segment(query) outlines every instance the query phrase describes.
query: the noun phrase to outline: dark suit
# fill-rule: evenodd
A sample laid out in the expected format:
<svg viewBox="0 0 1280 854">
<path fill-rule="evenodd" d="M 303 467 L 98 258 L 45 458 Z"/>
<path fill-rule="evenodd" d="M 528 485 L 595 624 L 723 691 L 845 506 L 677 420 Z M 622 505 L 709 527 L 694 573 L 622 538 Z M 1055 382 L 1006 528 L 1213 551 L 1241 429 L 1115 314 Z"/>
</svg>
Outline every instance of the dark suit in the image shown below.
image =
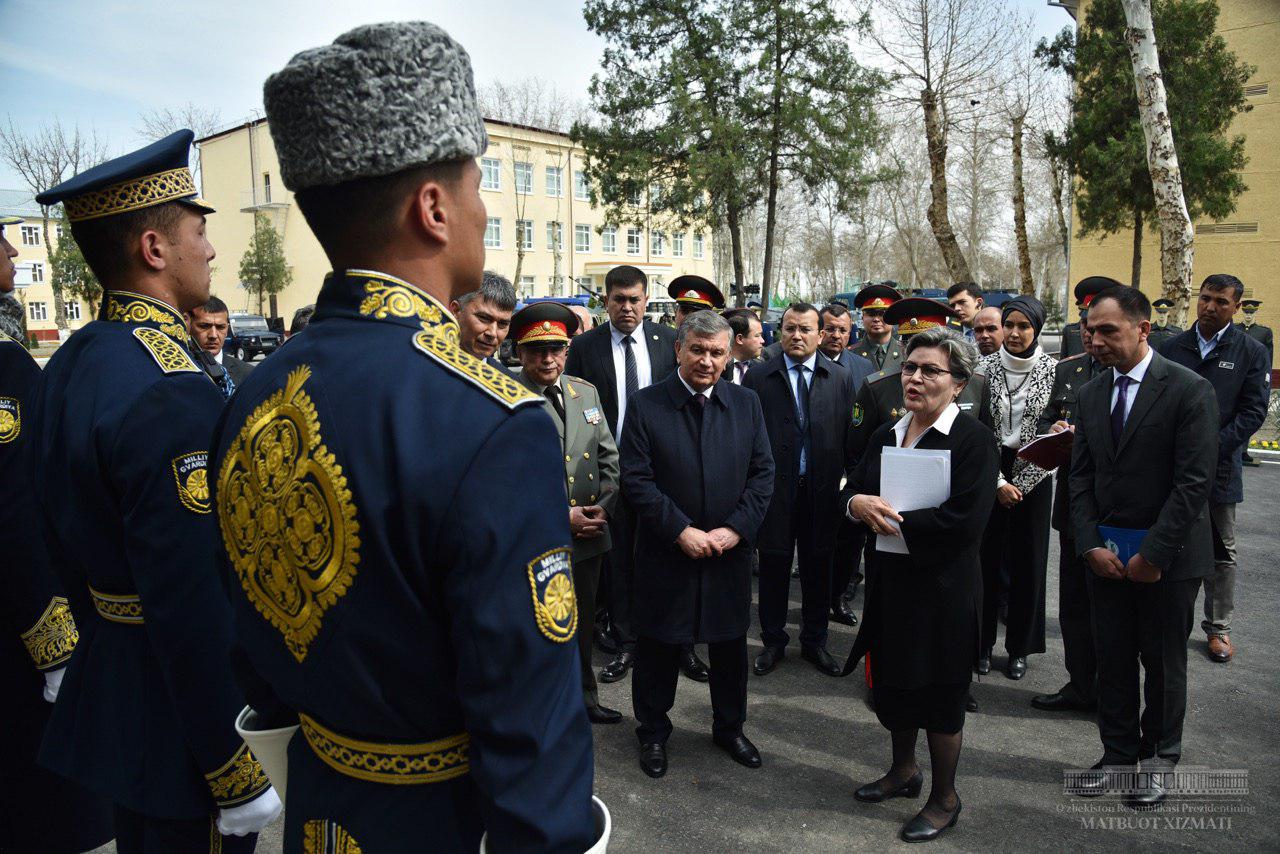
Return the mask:
<svg viewBox="0 0 1280 854">
<path fill-rule="evenodd" d="M 853 377 L 855 393 L 869 377 L 875 374 L 878 370 L 872 361 L 859 355 L 849 347 L 838 354 L 836 358 L 832 359 L 835 363 L 849 370 Z"/>
<path fill-rule="evenodd" d="M 1070 520 L 1069 484 L 1070 466 L 1068 462 L 1057 471 L 1051 525 L 1059 532 L 1060 546 L 1059 581 L 1059 617 L 1070 690 L 1081 703 L 1091 704 L 1095 701 L 1097 668 L 1086 576 L 1090 571 L 1075 549 Z M 1056 366 L 1053 386 L 1048 403 L 1041 413 L 1035 432 L 1041 435 L 1049 433 L 1053 424 L 1060 420 L 1078 424 L 1078 397 L 1080 389 L 1104 369 L 1092 357 L 1082 354 L 1060 361 Z"/>
<path fill-rule="evenodd" d="M 1159 352 L 1162 350 L 1166 343 L 1176 338 L 1186 331 L 1182 328 L 1174 325 L 1158 326 L 1153 323 L 1148 340 L 1148 344 Z"/>
<path fill-rule="evenodd" d="M 808 387 L 809 408 L 807 434 L 801 434 L 790 368 L 785 354 L 750 370 L 743 385 L 759 395 L 776 470 L 772 497 L 759 536 L 760 565 L 759 612 L 762 639 L 766 647 L 784 647 L 789 639 L 785 630 L 792 556 L 798 547 L 802 598 L 801 645 L 806 648 L 825 648 L 827 633 L 827 613 L 830 605 L 831 561 L 840 514 L 836 500 L 846 460 L 845 448 L 855 392 L 853 373 L 818 352 Z M 806 448 L 806 475 L 800 476 L 801 446 Z"/>
<path fill-rule="evenodd" d="M 609 519 L 613 544 L 601 572 L 602 600 L 608 604 L 609 616 L 622 650 L 629 650 L 635 643 L 632 613 L 634 599 L 633 576 L 635 537 L 634 515 L 624 493 Z M 618 379 L 613 358 L 612 323 L 605 323 L 574 338 L 570 346 L 566 362 L 565 373 L 585 379 L 596 387 L 611 435 L 620 442 Z M 675 330 L 646 319 L 632 334 L 638 345 L 642 340 L 647 349 L 651 368 L 651 383 L 657 384 L 675 370 Z"/>
<path fill-rule="evenodd" d="M 241 360 L 230 354 L 224 351 L 222 355 L 222 364 L 224 368 L 234 384 L 238 387 L 255 367 L 254 365 Z"/>
<path fill-rule="evenodd" d="M 773 488 L 774 466 L 760 402 L 754 393 L 722 380 L 715 385 L 710 399 L 701 411 L 677 374 L 633 395 L 620 445 L 621 486 L 637 517 L 635 625 L 640 638 L 633 678 L 633 701 L 641 743 L 664 743 L 672 728 L 667 713 L 673 703 L 678 669 L 679 645 L 702 641 L 709 644 L 711 693 L 716 734 L 730 737 L 740 734 L 745 715 L 747 666 L 745 636 L 750 623 L 751 555 Z M 706 531 L 724 526 L 738 533 L 742 541 L 723 556 L 692 560 L 675 543 L 688 525 Z"/>
<path fill-rule="evenodd" d="M 1105 547 L 1098 525 L 1148 530 L 1139 550 L 1163 575 L 1152 585 L 1088 575 L 1098 666 L 1098 719 L 1105 764 L 1128 765 L 1153 757 L 1175 764 L 1180 757 L 1186 695 L 1186 645 L 1200 579 L 1214 571 L 1208 505 L 1217 459 L 1217 409 L 1211 384 L 1191 371 L 1154 353 L 1143 381 L 1139 384 L 1118 443 L 1111 439 L 1111 399 L 1116 369 L 1105 370 L 1079 392 L 1079 420 L 1074 441 L 1070 487 L 1073 531 L 1078 554 Z M 1139 720 L 1139 660 L 1145 672 L 1146 709 Z"/>
<path fill-rule="evenodd" d="M 1268 371 L 1270 372 L 1274 357 L 1273 333 L 1270 327 L 1264 326 L 1256 323 L 1252 323 L 1247 325 L 1241 323 L 1241 328 L 1252 338 L 1262 344 L 1266 351 L 1268 356 Z"/>
</svg>

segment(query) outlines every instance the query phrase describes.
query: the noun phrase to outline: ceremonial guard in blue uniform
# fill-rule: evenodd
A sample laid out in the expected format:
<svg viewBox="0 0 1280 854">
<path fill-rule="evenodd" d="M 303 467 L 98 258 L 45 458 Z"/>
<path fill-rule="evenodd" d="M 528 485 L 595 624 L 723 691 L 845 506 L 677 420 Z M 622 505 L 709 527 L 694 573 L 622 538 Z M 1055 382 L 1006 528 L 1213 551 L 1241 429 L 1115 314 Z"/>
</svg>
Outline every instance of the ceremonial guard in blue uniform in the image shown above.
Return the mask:
<svg viewBox="0 0 1280 854">
<path fill-rule="evenodd" d="M 207 472 L 209 442 L 224 399 L 193 359 L 182 313 L 207 301 L 212 250 L 204 236 L 204 215 L 211 211 L 196 195 L 186 158 L 193 135 L 188 129 L 88 171 L 36 197 L 42 205 L 62 204 L 87 262 L 105 289 L 102 314 L 60 347 L 47 366 L 30 425 L 34 447 L 34 486 L 49 547 L 80 633 L 40 753 L 42 764 L 114 800 L 117 845 L 119 852 L 252 851 L 257 831 L 279 812 L 279 802 L 259 764 L 234 732 L 234 717 L 244 702 L 230 670 L 231 612 L 215 564 L 216 536 Z"/>
<path fill-rule="evenodd" d="M 74 619 L 54 576 L 31 497 L 31 411 L 42 372 L 23 344 L 0 331 L 0 572 L 5 590 L 0 599 L 0 628 L 7 636 L 0 644 L 0 683 L 4 691 L 5 750 L 0 753 L 0 852 L 78 852 L 98 847 L 113 838 L 109 803 L 71 782 L 36 765 L 36 755 L 67 665 L 78 638 Z M 0 295 L 13 290 L 16 252 L 3 234 L 3 226 L 22 222 L 18 217 L 0 217 Z"/>
<path fill-rule="evenodd" d="M 285 851 L 476 852 L 486 832 L 490 851 L 586 851 L 600 836 L 592 806 L 592 737 L 584 709 L 575 636 L 581 625 L 573 585 L 564 465 L 556 430 L 537 396 L 511 376 L 463 352 L 448 301 L 481 284 L 485 217 L 476 162 L 488 143 L 466 52 L 435 25 L 418 22 L 363 26 L 295 57 L 265 83 L 265 105 L 283 179 L 336 269 L 323 283 L 308 330 L 254 370 L 230 401 L 214 443 L 215 498 L 246 678 L 250 702 L 266 729 L 297 721 L 287 754 Z"/>
</svg>

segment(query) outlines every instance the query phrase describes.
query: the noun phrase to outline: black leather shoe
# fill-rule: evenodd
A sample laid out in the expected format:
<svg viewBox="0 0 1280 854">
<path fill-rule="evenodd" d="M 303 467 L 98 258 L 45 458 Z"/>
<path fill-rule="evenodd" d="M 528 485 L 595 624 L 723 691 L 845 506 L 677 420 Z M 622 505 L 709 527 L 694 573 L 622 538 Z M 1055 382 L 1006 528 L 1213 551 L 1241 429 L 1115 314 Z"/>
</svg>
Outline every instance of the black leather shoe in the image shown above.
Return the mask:
<svg viewBox="0 0 1280 854">
<path fill-rule="evenodd" d="M 748 768 L 760 768 L 762 763 L 759 751 L 743 734 L 730 738 L 722 738 L 718 736 L 713 738 L 715 744 L 723 750 L 735 761 Z"/>
<path fill-rule="evenodd" d="M 1070 783 L 1070 793 L 1082 797 L 1090 798 L 1100 796 L 1106 793 L 1108 785 L 1108 781 L 1103 762 L 1099 761 L 1083 774 L 1074 775 Z"/>
<path fill-rule="evenodd" d="M 754 661 L 753 670 L 756 675 L 765 675 L 775 669 L 777 665 L 783 658 L 785 654 L 785 647 L 770 647 L 766 646 Z"/>
<path fill-rule="evenodd" d="M 693 648 L 689 647 L 682 650 L 680 664 L 681 670 L 685 676 L 693 680 L 704 683 L 709 681 L 709 673 L 707 665 L 699 658 Z"/>
<path fill-rule="evenodd" d="M 871 803 L 878 803 L 888 799 L 896 797 L 913 798 L 918 797 L 922 789 L 923 775 L 922 771 L 918 771 L 903 784 L 893 789 L 886 789 L 880 780 L 863 785 L 855 791 L 854 796 L 859 801 Z"/>
<path fill-rule="evenodd" d="M 606 654 L 615 655 L 619 652 L 619 647 L 617 643 L 609 633 L 601 627 L 597 626 L 594 631 L 594 645 Z"/>
<path fill-rule="evenodd" d="M 1027 669 L 1027 661 L 1025 656 L 1009 657 L 1005 672 L 1007 678 L 1013 680 L 1019 680 L 1025 676 Z"/>
<path fill-rule="evenodd" d="M 586 706 L 587 715 L 592 724 L 614 724 L 618 723 L 622 720 L 622 716 L 621 712 L 603 706 L 598 704 Z"/>
<path fill-rule="evenodd" d="M 667 757 L 664 744 L 644 744 L 640 746 L 639 759 L 639 764 L 644 773 L 654 779 L 664 776 L 667 770 Z"/>
<path fill-rule="evenodd" d="M 847 602 L 842 601 L 833 607 L 831 611 L 830 620 L 848 626 L 858 626 L 858 619 L 856 615 L 849 606 Z"/>
<path fill-rule="evenodd" d="M 1157 807 L 1164 802 L 1167 796 L 1163 775 L 1160 771 L 1154 771 L 1149 776 L 1148 786 L 1141 791 L 1128 795 L 1125 799 L 1125 803 L 1131 808 L 1137 810 L 1149 810 Z"/>
<path fill-rule="evenodd" d="M 818 671 L 830 676 L 841 676 L 843 669 L 824 647 L 802 648 L 801 657 L 815 666 Z"/>
<path fill-rule="evenodd" d="M 975 671 L 981 675 L 985 675 L 989 673 L 991 668 L 991 652 L 989 649 L 979 658 L 975 667 Z"/>
<path fill-rule="evenodd" d="M 963 804 L 957 799 L 957 805 L 948 822 L 941 827 L 935 827 L 919 813 L 909 821 L 903 828 L 900 835 L 901 840 L 909 843 L 930 841 L 939 837 L 947 830 L 956 824 Z"/>
<path fill-rule="evenodd" d="M 971 692 L 966 697 L 966 712 L 978 712 L 978 705 Z"/>
<path fill-rule="evenodd" d="M 1034 696 L 1031 701 L 1032 707 L 1040 710 L 1057 712 L 1066 711 L 1092 711 L 1096 705 L 1078 699 L 1073 693 L 1064 688 L 1055 693 L 1038 695 Z"/>
<path fill-rule="evenodd" d="M 602 669 L 599 675 L 599 681 L 605 683 L 611 683 L 619 681 L 625 677 L 634 663 L 634 653 L 629 651 L 622 651 Z"/>
</svg>

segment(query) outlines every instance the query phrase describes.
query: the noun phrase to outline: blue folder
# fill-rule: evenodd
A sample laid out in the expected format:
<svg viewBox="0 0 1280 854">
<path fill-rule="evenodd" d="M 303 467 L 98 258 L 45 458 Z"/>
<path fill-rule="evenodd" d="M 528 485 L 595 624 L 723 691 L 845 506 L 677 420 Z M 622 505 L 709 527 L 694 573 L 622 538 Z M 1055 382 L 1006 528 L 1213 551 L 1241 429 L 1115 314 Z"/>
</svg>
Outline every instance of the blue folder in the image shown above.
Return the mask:
<svg viewBox="0 0 1280 854">
<path fill-rule="evenodd" d="M 1127 565 L 1128 561 L 1138 552 L 1147 533 L 1147 529 L 1131 529 L 1099 525 L 1097 530 L 1104 543 L 1105 547 L 1116 555 L 1122 563 Z"/>
</svg>

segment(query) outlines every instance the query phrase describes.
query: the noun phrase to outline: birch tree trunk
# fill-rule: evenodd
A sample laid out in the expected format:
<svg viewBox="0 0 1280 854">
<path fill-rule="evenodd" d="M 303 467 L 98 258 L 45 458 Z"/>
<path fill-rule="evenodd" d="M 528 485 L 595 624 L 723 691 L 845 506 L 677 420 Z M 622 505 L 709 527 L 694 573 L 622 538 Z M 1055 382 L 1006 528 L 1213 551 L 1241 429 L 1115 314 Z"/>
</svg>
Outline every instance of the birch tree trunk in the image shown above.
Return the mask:
<svg viewBox="0 0 1280 854">
<path fill-rule="evenodd" d="M 1194 249 L 1194 233 L 1185 201 L 1179 164 L 1174 142 L 1152 18 L 1150 0 L 1121 0 L 1127 24 L 1126 39 L 1133 67 L 1141 121 L 1147 146 L 1147 161 L 1152 180 L 1161 237 L 1162 294 L 1175 302 L 1170 321 L 1181 325 L 1190 300 Z"/>
</svg>

